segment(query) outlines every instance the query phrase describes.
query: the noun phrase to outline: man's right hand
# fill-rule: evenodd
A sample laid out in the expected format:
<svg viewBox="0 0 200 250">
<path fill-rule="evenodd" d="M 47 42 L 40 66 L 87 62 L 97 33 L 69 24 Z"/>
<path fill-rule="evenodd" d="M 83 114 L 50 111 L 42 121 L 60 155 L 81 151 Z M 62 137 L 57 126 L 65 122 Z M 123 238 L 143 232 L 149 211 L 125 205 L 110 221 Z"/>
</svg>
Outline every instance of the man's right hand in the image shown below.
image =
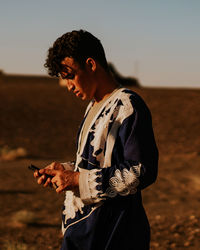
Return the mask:
<svg viewBox="0 0 200 250">
<path fill-rule="evenodd" d="M 46 176 L 46 174 L 42 174 L 41 176 L 40 171 L 41 170 L 36 170 L 34 173 L 34 177 L 37 178 L 37 182 L 40 186 L 42 183 L 44 187 L 48 187 L 48 186 L 52 187 L 51 178 Z M 46 166 L 44 169 L 57 170 L 65 170 L 64 166 L 61 164 L 57 162 L 52 162 L 51 164 Z M 43 172 L 42 170 L 41 172 Z M 53 176 L 52 177 L 53 179 Z"/>
</svg>

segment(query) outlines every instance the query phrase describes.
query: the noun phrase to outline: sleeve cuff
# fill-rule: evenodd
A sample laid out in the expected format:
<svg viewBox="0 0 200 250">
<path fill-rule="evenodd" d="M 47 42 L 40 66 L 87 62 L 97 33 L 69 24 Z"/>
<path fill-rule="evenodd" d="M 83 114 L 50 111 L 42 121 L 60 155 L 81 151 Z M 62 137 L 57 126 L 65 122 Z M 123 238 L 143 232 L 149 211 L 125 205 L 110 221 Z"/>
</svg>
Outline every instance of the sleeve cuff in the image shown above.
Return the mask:
<svg viewBox="0 0 200 250">
<path fill-rule="evenodd" d="M 66 170 L 74 171 L 75 169 L 75 165 L 73 161 L 68 161 L 70 162 L 61 163 L 65 169 Z"/>
<path fill-rule="evenodd" d="M 97 186 L 101 185 L 101 182 L 98 182 L 96 178 L 101 177 L 101 170 L 98 169 L 88 170 L 80 168 L 79 169 L 80 173 L 79 178 L 79 187 L 80 197 L 84 203 L 89 204 L 96 203 L 102 200 L 103 199 L 99 197 L 102 193 L 102 191 L 97 189 Z"/>
</svg>

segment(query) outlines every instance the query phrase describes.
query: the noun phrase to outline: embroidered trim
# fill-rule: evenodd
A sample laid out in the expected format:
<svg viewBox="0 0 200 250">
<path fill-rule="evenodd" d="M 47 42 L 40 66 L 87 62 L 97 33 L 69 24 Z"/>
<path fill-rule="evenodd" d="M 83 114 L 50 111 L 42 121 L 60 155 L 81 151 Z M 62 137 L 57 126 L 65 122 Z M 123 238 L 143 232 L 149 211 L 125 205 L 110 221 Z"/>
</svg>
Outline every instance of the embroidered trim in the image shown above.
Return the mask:
<svg viewBox="0 0 200 250">
<path fill-rule="evenodd" d="M 79 178 L 79 185 L 80 197 L 84 204 L 90 204 L 97 203 L 103 199 L 99 198 L 102 193 L 101 187 L 100 187 L 102 184 L 101 180 L 102 178 L 102 170 L 100 169 L 95 169 L 89 170 L 81 168 L 79 168 L 80 175 Z"/>
<path fill-rule="evenodd" d="M 139 185 L 139 181 L 138 177 L 140 176 L 140 172 L 141 164 L 137 165 L 139 166 L 132 166 L 129 170 L 125 168 L 124 169 L 120 171 L 119 169 L 116 170 L 113 177 L 110 178 L 109 183 L 110 187 L 107 188 L 106 193 L 108 197 L 114 197 L 118 194 L 122 196 L 125 196 L 129 194 L 135 194 L 137 191 L 137 186 Z"/>
<path fill-rule="evenodd" d="M 95 207 L 93 207 L 89 214 L 78 220 L 70 224 L 65 228 L 63 222 L 62 223 L 62 231 L 63 235 L 64 235 L 66 231 L 69 227 L 74 225 L 75 224 L 76 224 L 85 219 L 89 217 L 96 209 L 102 205 L 102 203 L 98 203 Z"/>
<path fill-rule="evenodd" d="M 97 164 L 90 162 L 88 158 L 84 158 L 83 156 L 80 156 L 80 158 L 86 161 L 88 161 L 88 164 L 90 164 L 94 166 L 97 166 Z"/>
<path fill-rule="evenodd" d="M 97 174 L 102 172 L 100 171 L 102 170 L 92 169 L 94 170 L 90 170 L 88 174 L 88 184 L 90 192 L 91 199 L 92 198 L 97 198 L 98 200 L 98 201 L 100 200 L 96 197 L 100 196 L 98 195 L 102 193 L 102 192 L 96 189 L 97 185 L 101 185 L 103 183 L 99 182 L 96 181 L 97 177 L 101 176 Z"/>
<path fill-rule="evenodd" d="M 79 136 L 79 144 L 78 142 L 79 147 L 77 151 L 76 167 L 81 167 L 82 157 L 84 149 L 89 132 L 94 133 L 94 138 L 90 142 L 90 144 L 93 148 L 92 156 L 98 161 L 101 168 L 106 168 L 111 166 L 111 158 L 112 152 L 117 134 L 118 129 L 125 119 L 135 112 L 131 103 L 130 96 L 133 94 L 124 92 L 125 88 L 122 88 L 115 92 L 112 97 L 110 97 L 109 101 L 106 101 L 101 109 L 94 118 L 82 142 L 80 147 L 80 139 L 82 135 L 82 127 Z M 97 155 L 93 154 L 98 150 L 102 152 Z M 118 105 L 119 99 L 122 104 Z M 107 130 L 111 126 L 110 132 Z M 106 145 L 106 150 L 104 149 Z"/>
<path fill-rule="evenodd" d="M 80 211 L 81 214 L 83 214 L 83 210 L 82 209 L 84 206 L 84 204 L 80 198 L 74 195 L 75 194 L 71 191 L 67 191 L 65 196 L 65 200 L 64 202 L 65 210 L 64 208 L 63 213 L 65 216 L 65 224 L 68 219 L 73 218 L 71 219 L 75 218 L 76 214 L 76 212 Z"/>
</svg>

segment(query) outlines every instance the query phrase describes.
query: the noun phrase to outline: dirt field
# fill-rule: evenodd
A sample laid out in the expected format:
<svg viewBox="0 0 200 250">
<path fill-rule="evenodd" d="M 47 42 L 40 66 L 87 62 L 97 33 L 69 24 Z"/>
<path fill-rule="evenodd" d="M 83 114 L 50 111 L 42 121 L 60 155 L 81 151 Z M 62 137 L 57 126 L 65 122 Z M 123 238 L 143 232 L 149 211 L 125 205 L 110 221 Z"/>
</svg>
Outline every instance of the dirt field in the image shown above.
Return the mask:
<svg viewBox="0 0 200 250">
<path fill-rule="evenodd" d="M 30 249 L 34 250 L 59 249 L 62 238 L 60 230 L 61 216 L 61 208 L 64 196 L 56 194 L 52 189 L 47 190 L 37 185 L 27 167 L 31 163 L 41 167 L 52 161 L 66 161 L 74 158 L 75 150 L 76 132 L 83 115 L 84 109 L 87 103 L 82 102 L 57 85 L 52 84 L 34 83 L 30 84 L 22 83 L 12 83 L 6 84 L 0 83 L 0 147 L 7 145 L 12 148 L 22 147 L 28 151 L 26 158 L 9 161 L 0 161 L 1 178 L 0 187 L 0 214 L 0 249 Z M 151 110 L 156 138 L 160 153 L 159 170 L 159 175 L 156 183 L 143 191 L 143 199 L 152 229 L 151 249 L 165 250 L 170 249 L 188 249 L 195 250 L 200 249 L 200 135 L 199 127 L 200 121 L 200 90 L 160 89 L 148 89 L 135 89 L 145 100 Z"/>
</svg>

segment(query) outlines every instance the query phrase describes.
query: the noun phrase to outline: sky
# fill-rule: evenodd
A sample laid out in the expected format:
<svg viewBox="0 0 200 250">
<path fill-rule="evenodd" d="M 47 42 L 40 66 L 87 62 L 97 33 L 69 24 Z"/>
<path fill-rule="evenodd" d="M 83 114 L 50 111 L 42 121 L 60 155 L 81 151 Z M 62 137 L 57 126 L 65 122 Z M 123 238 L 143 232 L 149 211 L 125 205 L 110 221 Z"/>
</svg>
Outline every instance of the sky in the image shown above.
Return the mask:
<svg viewBox="0 0 200 250">
<path fill-rule="evenodd" d="M 105 49 L 107 60 L 113 63 L 117 70 L 124 76 L 137 77 L 143 86 L 152 87 L 156 86 L 163 87 L 200 87 L 200 0 L 33 0 L 0 0 L 0 69 L 6 73 L 21 74 L 48 75 L 43 66 L 45 61 L 48 49 L 59 36 L 69 31 L 83 29 L 88 31 L 100 39 Z"/>
</svg>

